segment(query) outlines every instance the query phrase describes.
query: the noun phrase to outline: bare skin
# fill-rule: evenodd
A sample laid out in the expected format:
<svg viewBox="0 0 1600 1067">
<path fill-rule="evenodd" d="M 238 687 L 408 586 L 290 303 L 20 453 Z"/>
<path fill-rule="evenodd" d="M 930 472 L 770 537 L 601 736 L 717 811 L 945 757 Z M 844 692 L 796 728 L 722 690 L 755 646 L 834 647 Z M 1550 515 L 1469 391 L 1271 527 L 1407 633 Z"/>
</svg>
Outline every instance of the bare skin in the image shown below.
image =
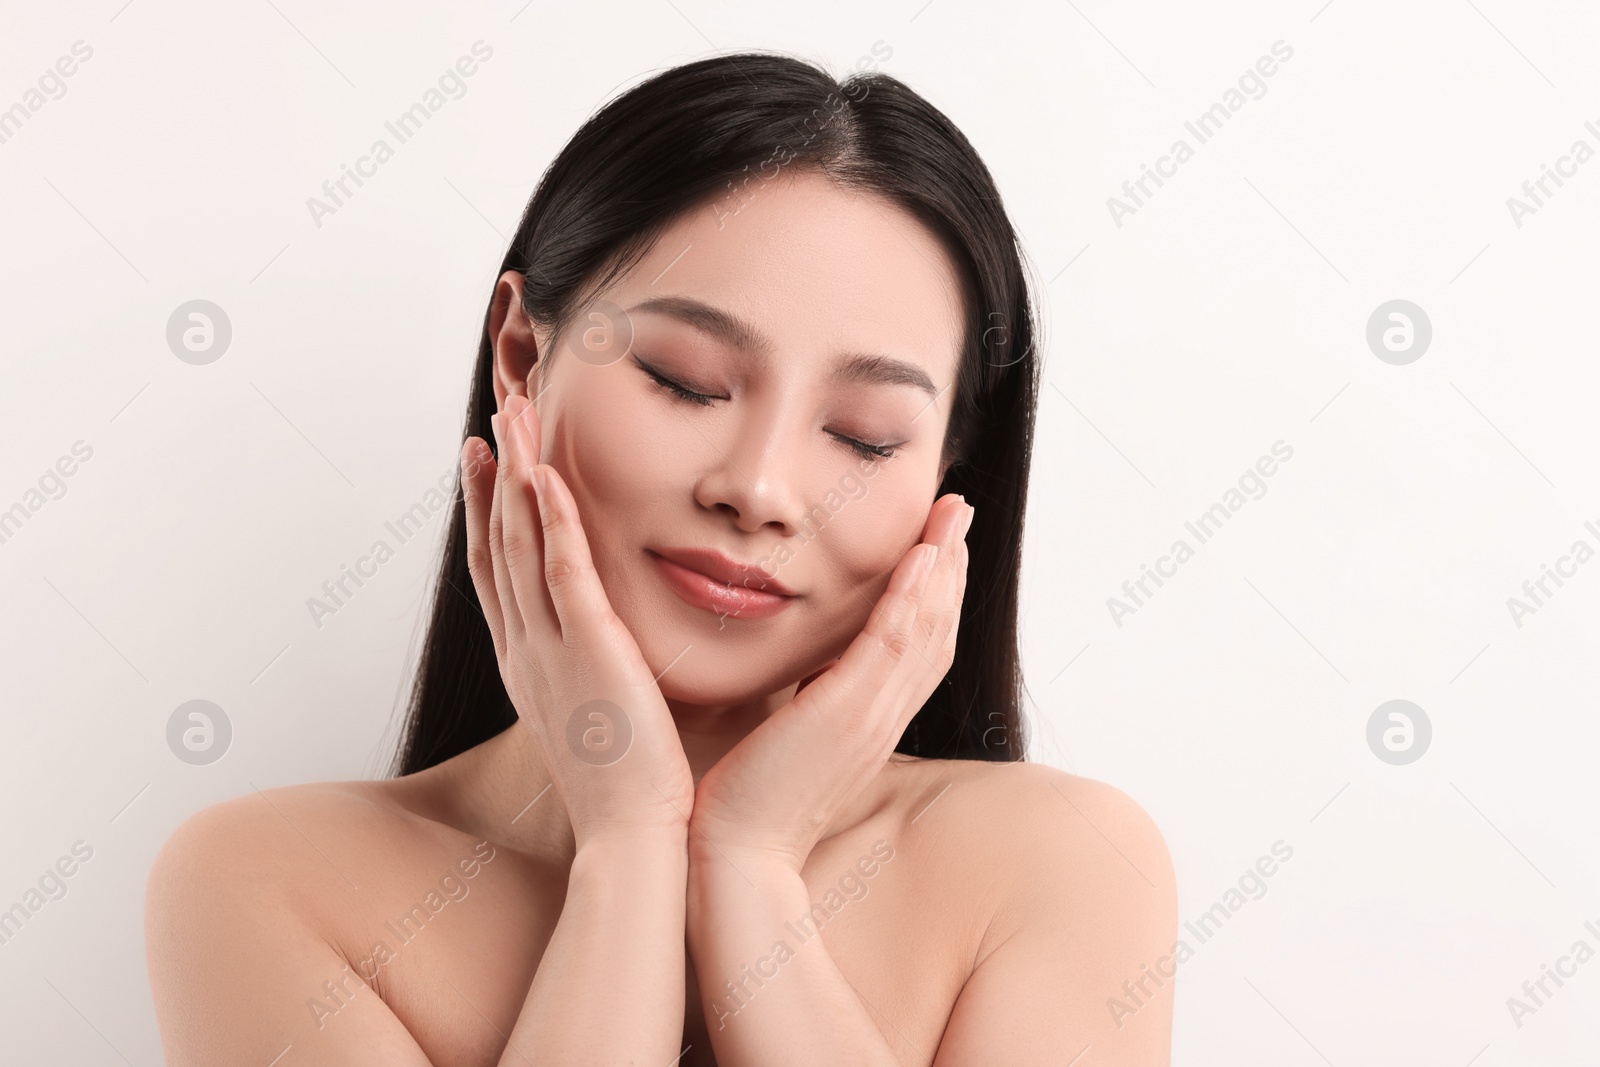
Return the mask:
<svg viewBox="0 0 1600 1067">
<path fill-rule="evenodd" d="M 896 757 L 891 749 L 949 665 L 965 577 L 965 502 L 936 493 L 961 321 L 954 269 L 936 239 L 894 207 L 802 173 L 768 190 L 726 230 L 707 213 L 684 218 L 605 295 L 629 313 L 629 352 L 573 348 L 521 314 L 519 275 L 500 279 L 490 317 L 496 376 L 498 459 L 474 438 L 462 450 L 473 578 L 520 723 L 462 755 L 404 779 L 271 789 L 199 813 L 176 832 L 152 872 L 146 919 L 153 988 L 170 1064 L 281 1063 L 997 1064 L 1166 1064 L 1173 988 L 1146 977 L 1176 940 L 1171 863 L 1150 819 L 1117 790 L 1043 766 Z M 792 602 L 768 619 L 709 611 L 674 593 L 652 548 L 712 546 L 741 561 L 779 557 Z M 568 741 L 573 715 L 599 697 L 621 708 L 632 740 L 614 761 Z M 720 306 L 753 324 L 766 340 L 724 334 L 640 301 L 665 295 Z M 803 532 L 807 512 L 855 473 L 871 480 L 814 538 Z M 836 353 L 889 353 L 902 373 L 875 378 L 834 374 Z M 1129 979 L 1143 983 L 1134 1015 L 1107 1010 Z M 656 378 L 691 378 L 710 403 L 685 399 Z"/>
</svg>

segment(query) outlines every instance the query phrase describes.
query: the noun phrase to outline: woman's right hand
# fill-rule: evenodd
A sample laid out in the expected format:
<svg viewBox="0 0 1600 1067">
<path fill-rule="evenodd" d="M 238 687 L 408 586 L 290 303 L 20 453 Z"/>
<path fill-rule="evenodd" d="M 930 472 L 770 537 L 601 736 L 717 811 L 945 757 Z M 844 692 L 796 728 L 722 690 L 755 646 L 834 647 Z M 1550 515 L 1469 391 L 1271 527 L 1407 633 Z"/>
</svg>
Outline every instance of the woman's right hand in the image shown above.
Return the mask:
<svg viewBox="0 0 1600 1067">
<path fill-rule="evenodd" d="M 578 848 L 597 836 L 656 835 L 667 830 L 687 832 L 695 787 L 673 718 L 634 638 L 612 608 L 594 567 L 573 496 L 552 466 L 539 463 L 539 417 L 525 396 L 511 395 L 491 419 L 499 451 L 499 464 L 481 438 L 467 438 L 461 460 L 470 574 L 492 636 L 502 680 L 523 724 L 527 726 L 566 807 Z"/>
</svg>

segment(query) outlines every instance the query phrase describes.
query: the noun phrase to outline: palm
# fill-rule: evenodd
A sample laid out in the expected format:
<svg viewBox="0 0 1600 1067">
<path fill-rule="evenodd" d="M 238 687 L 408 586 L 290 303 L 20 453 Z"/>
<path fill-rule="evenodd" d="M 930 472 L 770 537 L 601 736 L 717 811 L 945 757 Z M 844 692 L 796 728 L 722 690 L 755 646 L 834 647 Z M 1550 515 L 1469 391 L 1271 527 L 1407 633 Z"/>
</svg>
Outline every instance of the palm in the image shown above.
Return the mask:
<svg viewBox="0 0 1600 1067">
<path fill-rule="evenodd" d="M 824 829 L 828 816 L 864 786 L 887 756 L 841 736 L 841 702 L 848 698 L 844 672 L 849 665 L 836 661 L 804 681 L 794 698 L 745 736 L 704 775 L 696 790 L 692 821 L 698 831 L 721 846 L 778 850 L 801 864 Z"/>
</svg>

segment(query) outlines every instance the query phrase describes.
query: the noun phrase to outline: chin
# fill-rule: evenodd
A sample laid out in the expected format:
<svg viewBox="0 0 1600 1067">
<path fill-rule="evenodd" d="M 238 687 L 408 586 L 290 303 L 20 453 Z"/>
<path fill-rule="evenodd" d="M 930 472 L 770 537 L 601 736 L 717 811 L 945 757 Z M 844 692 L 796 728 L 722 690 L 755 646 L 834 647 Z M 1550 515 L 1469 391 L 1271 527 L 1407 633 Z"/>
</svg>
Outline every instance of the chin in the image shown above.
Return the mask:
<svg viewBox="0 0 1600 1067">
<path fill-rule="evenodd" d="M 658 616 L 642 630 L 632 628 L 643 655 L 663 695 L 672 701 L 705 706 L 730 706 L 756 702 L 799 680 L 805 673 L 804 664 L 794 662 L 794 642 L 745 634 L 742 638 L 729 636 L 736 622 L 727 619 L 724 630 L 717 632 L 715 616 L 706 629 L 675 626 Z"/>
<path fill-rule="evenodd" d="M 729 685 L 720 684 L 717 680 L 699 679 L 685 685 L 669 684 L 670 673 L 657 682 L 664 697 L 673 702 L 704 707 L 736 707 L 757 702 L 781 688 L 784 683 L 779 683 L 769 688 L 765 687 L 750 688 L 746 678 L 741 685 L 735 680 L 728 680 Z"/>
<path fill-rule="evenodd" d="M 630 552 L 624 561 L 607 552 L 597 559 L 606 588 L 627 591 L 613 598 L 613 609 L 633 636 L 664 697 L 681 703 L 715 707 L 742 705 L 760 701 L 804 678 L 844 650 L 848 642 L 837 635 L 857 632 L 865 621 L 819 611 L 814 595 L 803 596 L 777 614 L 746 619 L 687 603 L 664 578 L 657 566 Z"/>
<path fill-rule="evenodd" d="M 657 657 L 645 652 L 645 662 L 651 665 L 651 674 L 667 670 L 656 681 L 662 695 L 673 701 L 717 707 L 721 705 L 748 704 L 783 688 L 789 680 L 766 676 L 779 659 L 751 648 L 732 649 L 716 645 L 715 638 L 694 640 L 681 632 L 662 635 L 662 655 Z"/>
</svg>

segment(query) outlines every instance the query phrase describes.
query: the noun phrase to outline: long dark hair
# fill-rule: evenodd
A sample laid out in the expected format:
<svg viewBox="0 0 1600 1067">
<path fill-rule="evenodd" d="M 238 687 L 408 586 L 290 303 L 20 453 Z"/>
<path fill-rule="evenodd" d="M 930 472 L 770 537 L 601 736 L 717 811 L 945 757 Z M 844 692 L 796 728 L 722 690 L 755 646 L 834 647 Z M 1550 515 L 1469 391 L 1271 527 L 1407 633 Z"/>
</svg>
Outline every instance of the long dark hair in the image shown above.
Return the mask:
<svg viewBox="0 0 1600 1067">
<path fill-rule="evenodd" d="M 918 219 L 944 243 L 960 272 L 967 317 L 943 456 L 952 460 L 938 493 L 959 492 L 975 505 L 967 581 L 953 666 L 900 738 L 896 751 L 916 756 L 1011 761 L 1025 758 L 1017 621 L 1022 535 L 1038 385 L 1034 315 L 1015 234 L 989 172 L 965 136 L 938 110 L 900 81 L 877 71 L 861 71 L 841 82 L 816 65 L 780 53 L 752 52 L 705 58 L 658 73 L 610 102 L 583 124 L 546 171 L 528 204 L 495 279 L 512 269 L 522 274 L 524 313 L 559 337 L 588 299 L 640 260 L 660 234 L 685 212 L 712 202 L 734 207 L 749 188 L 786 168 L 812 168 L 843 185 L 880 194 Z M 410 775 L 497 736 L 516 721 L 468 569 L 465 515 L 458 479 L 430 621 L 410 699 L 395 773 Z M 463 435 L 493 441 L 489 419 L 496 409 L 486 309 Z"/>
</svg>

